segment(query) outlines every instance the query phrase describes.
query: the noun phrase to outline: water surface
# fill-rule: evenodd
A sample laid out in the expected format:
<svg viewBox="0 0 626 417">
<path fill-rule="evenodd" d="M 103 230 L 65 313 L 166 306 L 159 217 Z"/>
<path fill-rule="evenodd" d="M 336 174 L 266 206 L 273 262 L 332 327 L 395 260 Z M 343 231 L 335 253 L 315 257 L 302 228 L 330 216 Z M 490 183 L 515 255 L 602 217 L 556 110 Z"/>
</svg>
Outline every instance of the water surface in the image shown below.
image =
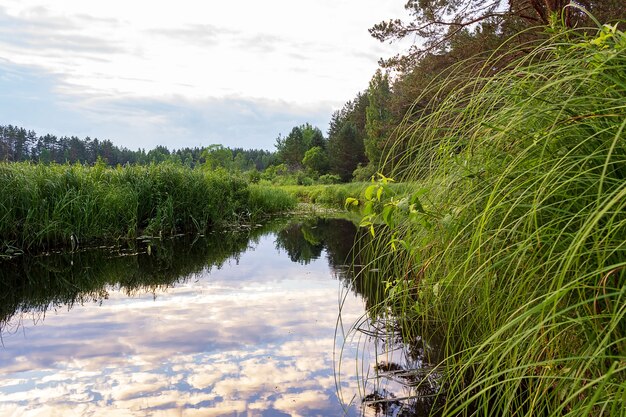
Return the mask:
<svg viewBox="0 0 626 417">
<path fill-rule="evenodd" d="M 406 387 L 388 378 L 369 378 L 395 369 L 387 364 L 407 363 L 407 352 L 368 332 L 348 332 L 353 323 L 371 330 L 373 322 L 365 317 L 367 298 L 346 266 L 356 230 L 350 221 L 311 219 L 260 228 L 246 233 L 227 233 L 193 241 L 142 241 L 133 251 L 103 250 L 28 259 L 3 265 L 2 278 L 0 373 L 0 416 L 303 416 L 410 415 L 406 404 L 396 401 L 362 405 L 363 398 L 373 400 L 405 395 Z"/>
</svg>

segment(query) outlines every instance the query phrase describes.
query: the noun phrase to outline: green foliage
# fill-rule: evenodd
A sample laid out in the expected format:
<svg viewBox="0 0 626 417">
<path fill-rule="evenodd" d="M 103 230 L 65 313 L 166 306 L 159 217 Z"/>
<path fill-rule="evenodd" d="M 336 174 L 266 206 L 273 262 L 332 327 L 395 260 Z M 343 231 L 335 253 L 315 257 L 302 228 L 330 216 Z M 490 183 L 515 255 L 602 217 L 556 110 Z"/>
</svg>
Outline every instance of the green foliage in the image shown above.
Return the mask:
<svg viewBox="0 0 626 417">
<path fill-rule="evenodd" d="M 372 164 L 368 164 L 364 166 L 360 163 L 353 172 L 353 177 L 354 181 L 361 182 L 365 182 L 370 180 L 376 175 L 377 171 L 376 167 Z"/>
<path fill-rule="evenodd" d="M 362 196 L 345 201 L 348 206 L 358 205 L 362 211 L 362 224 L 376 237 L 370 248 L 371 265 L 388 278 L 386 308 L 394 309 L 408 339 L 416 337 L 416 330 L 422 340 L 445 339 L 440 370 L 445 379 L 443 415 L 527 416 L 596 415 L 621 416 L 626 405 L 626 138 L 626 35 L 614 26 L 605 26 L 593 37 L 576 30 L 557 33 L 552 40 L 534 46 L 530 54 L 520 54 L 517 50 L 484 65 L 485 74 L 451 91 L 435 83 L 426 95 L 434 98 L 420 119 L 404 127 L 409 146 L 403 163 L 397 165 L 396 176 L 403 181 L 419 181 L 407 194 L 393 195 L 385 178 L 367 187 Z M 462 63 L 452 73 L 465 78 Z M 494 77 L 490 70 L 501 65 L 503 69 Z"/>
<path fill-rule="evenodd" d="M 363 139 L 360 135 L 356 127 L 353 123 L 348 121 L 344 123 L 339 131 L 329 142 L 329 151 L 331 167 L 332 172 L 340 176 L 343 181 L 349 181 L 352 177 L 352 173 L 357 166 L 365 160 Z"/>
<path fill-rule="evenodd" d="M 331 174 L 323 174 L 325 175 L 321 175 L 318 179 L 319 184 L 327 184 L 325 185 L 333 184 L 337 184 L 341 182 L 341 178 L 337 175 Z"/>
<path fill-rule="evenodd" d="M 310 186 L 292 185 L 281 186 L 280 188 L 286 191 L 296 197 L 298 201 L 306 203 L 311 203 L 334 208 L 345 208 L 346 199 L 352 196 L 363 198 L 363 193 L 371 183 L 358 183 L 354 182 L 350 183 L 323 185 L 315 184 Z M 393 195 L 399 195 L 412 189 L 413 186 L 408 184 L 388 184 L 390 191 Z"/>
<path fill-rule="evenodd" d="M 323 149 L 326 147 L 326 142 L 320 130 L 307 123 L 303 125 L 294 127 L 287 137 L 283 138 L 279 136 L 276 142 L 276 148 L 280 158 L 289 168 L 293 170 L 301 168 L 306 152 L 310 149 L 316 147 Z"/>
<path fill-rule="evenodd" d="M 278 165 L 273 165 L 269 167 L 264 171 L 262 172 L 261 177 L 263 180 L 272 181 L 276 180 L 277 177 L 285 176 L 289 170 L 285 164 L 280 164 Z"/>
<path fill-rule="evenodd" d="M 599 1 L 583 0 L 570 3 L 569 1 L 499 0 L 487 2 L 479 0 L 459 0 L 455 1 L 433 0 L 407 0 L 405 7 L 411 17 L 407 20 L 393 19 L 376 24 L 369 31 L 372 36 L 382 42 L 386 42 L 416 36 L 425 40 L 411 46 L 406 53 L 381 61 L 385 66 L 405 69 L 412 66 L 427 53 L 439 53 L 455 46 L 454 42 L 458 40 L 458 36 L 473 30 L 481 30 L 491 26 L 495 32 L 506 35 L 514 27 L 516 32 L 539 25 L 546 26 L 556 22 L 567 28 L 579 27 L 591 23 L 588 14 L 582 11 L 581 7 L 603 19 L 624 18 L 624 4 L 618 0 Z"/>
<path fill-rule="evenodd" d="M 328 156 L 325 150 L 319 146 L 315 146 L 307 150 L 302 161 L 302 165 L 306 168 L 310 170 L 319 174 L 324 174 L 328 172 L 329 166 L 329 161 Z"/>
<path fill-rule="evenodd" d="M 383 150 L 389 137 L 392 121 L 390 110 L 391 91 L 388 72 L 383 75 L 379 68 L 370 82 L 367 92 L 368 100 L 368 105 L 366 109 L 366 125 L 365 127 L 367 135 L 364 142 L 365 149 L 365 153 L 371 165 L 375 167 L 379 167 L 383 159 Z"/>
<path fill-rule="evenodd" d="M 142 234 L 159 235 L 173 235 L 179 233 L 203 233 L 215 226 L 240 219 L 249 209 L 249 190 L 245 181 L 222 171 L 193 170 L 178 164 L 164 163 L 156 165 L 109 168 L 101 161 L 91 168 L 80 165 L 50 165 L 22 163 L 0 163 L 0 234 L 4 248 L 18 248 L 32 251 L 70 244 L 72 234 L 82 243 L 133 238 Z M 266 207 L 279 207 L 265 202 L 259 195 L 253 198 L 255 213 L 261 213 Z"/>
<path fill-rule="evenodd" d="M 159 146 L 147 152 L 142 149 L 135 151 L 117 147 L 109 140 L 102 141 L 90 138 L 80 139 L 76 137 L 58 137 L 49 134 L 38 137 L 34 131 L 28 131 L 23 128 L 9 125 L 0 127 L 0 160 L 9 162 L 28 161 L 47 163 L 72 163 L 93 164 L 99 159 L 103 160 L 108 166 L 115 166 L 119 164 L 140 164 L 161 163 L 165 162 L 178 163 L 192 168 L 207 162 L 204 158 L 208 155 L 208 165 L 214 167 L 220 167 L 235 171 L 262 170 L 269 166 L 277 164 L 277 158 L 276 153 L 257 149 L 226 148 L 221 145 L 211 145 L 206 148 L 185 148 L 172 151 L 163 146 Z"/>
<path fill-rule="evenodd" d="M 328 151 L 331 173 L 339 175 L 344 182 L 350 181 L 352 177 L 352 173 L 360 163 L 366 163 L 367 159 L 365 155 L 364 140 L 365 136 L 366 114 L 366 109 L 368 102 L 367 95 L 359 93 L 355 99 L 346 103 L 343 108 L 332 115 L 329 130 Z"/>
<path fill-rule="evenodd" d="M 252 183 L 253 184 L 257 184 L 261 179 L 261 173 L 255 169 L 253 169 L 251 170 L 246 173 L 248 182 Z"/>
<path fill-rule="evenodd" d="M 303 172 L 299 172 L 297 175 L 297 184 L 300 185 L 308 186 L 313 185 L 313 179 L 308 176 Z"/>
<path fill-rule="evenodd" d="M 286 212 L 295 208 L 297 203 L 297 201 L 293 195 L 279 188 L 268 186 L 251 185 L 250 190 L 247 207 L 253 219 L 271 214 Z"/>
<path fill-rule="evenodd" d="M 220 168 L 226 169 L 227 170 L 231 168 L 233 164 L 233 155 L 231 150 L 222 146 L 223 145 L 215 144 L 204 149 L 201 156 L 205 161 L 204 166 L 206 169 L 213 170 Z"/>
</svg>

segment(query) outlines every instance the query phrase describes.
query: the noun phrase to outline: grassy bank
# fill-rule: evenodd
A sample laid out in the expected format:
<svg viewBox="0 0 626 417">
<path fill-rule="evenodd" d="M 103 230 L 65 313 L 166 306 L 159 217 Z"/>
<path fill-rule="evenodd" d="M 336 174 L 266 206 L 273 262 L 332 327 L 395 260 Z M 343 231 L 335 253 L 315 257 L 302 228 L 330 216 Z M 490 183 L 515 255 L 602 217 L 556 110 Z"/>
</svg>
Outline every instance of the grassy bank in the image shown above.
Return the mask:
<svg viewBox="0 0 626 417">
<path fill-rule="evenodd" d="M 357 197 L 364 198 L 365 190 L 372 184 L 367 182 L 355 182 L 351 183 L 324 185 L 311 185 L 307 186 L 301 185 L 290 185 L 278 186 L 277 188 L 288 193 L 296 198 L 299 202 L 315 204 L 327 207 L 338 208 L 344 209 L 346 202 L 346 198 L 358 196 Z M 388 190 L 395 195 L 401 195 L 409 193 L 416 185 L 408 183 L 395 184 L 389 184 Z"/>
<path fill-rule="evenodd" d="M 249 221 L 253 217 L 289 209 L 295 206 L 295 200 L 279 190 L 268 192 L 249 187 L 245 181 L 223 172 L 194 169 L 168 163 L 156 165 L 109 168 L 100 163 L 95 166 L 16 163 L 0 163 L 0 239 L 5 251 L 34 251 L 59 246 L 70 246 L 73 235 L 82 243 L 135 238 L 140 235 L 172 235 L 180 233 L 203 233 L 212 228 L 231 222 Z"/>
<path fill-rule="evenodd" d="M 404 127 L 406 157 L 394 175 L 402 181 L 420 181 L 420 190 L 400 201 L 386 198 L 385 186 L 361 200 L 372 200 L 375 213 L 364 220 L 374 222 L 377 239 L 369 248 L 371 267 L 379 268 L 388 279 L 387 304 L 405 325 L 406 336 L 445 340 L 438 372 L 443 373 L 447 389 L 443 415 L 526 416 L 624 416 L 626 401 L 626 34 L 606 26 L 592 37 L 579 32 L 561 33 L 542 45 L 528 45 L 523 54 L 514 50 L 500 62 L 489 62 L 484 69 L 485 76 L 471 80 L 447 95 L 425 94 L 437 98 L 424 110 L 422 119 Z M 433 85 L 434 92 L 444 90 L 445 80 Z M 493 68 L 501 69 L 499 75 L 491 76 Z M 463 65 L 455 71 L 462 78 Z"/>
</svg>

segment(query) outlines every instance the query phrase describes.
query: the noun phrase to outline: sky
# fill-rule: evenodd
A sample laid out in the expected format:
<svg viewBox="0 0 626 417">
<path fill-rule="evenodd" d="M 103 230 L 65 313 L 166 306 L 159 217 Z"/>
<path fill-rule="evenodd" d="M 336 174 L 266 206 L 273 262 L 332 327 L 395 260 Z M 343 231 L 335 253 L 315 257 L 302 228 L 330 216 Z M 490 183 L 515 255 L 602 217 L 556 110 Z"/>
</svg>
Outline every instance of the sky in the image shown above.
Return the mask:
<svg viewBox="0 0 626 417">
<path fill-rule="evenodd" d="M 277 136 L 288 134 L 292 127 L 308 122 L 326 132 L 332 113 L 367 87 L 381 57 L 389 57 L 402 50 L 403 45 L 380 43 L 369 35 L 368 28 L 383 20 L 406 17 L 403 0 L 319 0 L 313 1 L 283 0 L 241 0 L 234 2 L 206 0 L 149 1 L 145 0 L 110 0 L 103 2 L 76 0 L 0 0 L 0 125 L 13 124 L 43 134 L 108 139 L 120 147 L 151 149 L 161 144 L 171 149 L 218 144 L 233 147 L 273 149 Z"/>
</svg>

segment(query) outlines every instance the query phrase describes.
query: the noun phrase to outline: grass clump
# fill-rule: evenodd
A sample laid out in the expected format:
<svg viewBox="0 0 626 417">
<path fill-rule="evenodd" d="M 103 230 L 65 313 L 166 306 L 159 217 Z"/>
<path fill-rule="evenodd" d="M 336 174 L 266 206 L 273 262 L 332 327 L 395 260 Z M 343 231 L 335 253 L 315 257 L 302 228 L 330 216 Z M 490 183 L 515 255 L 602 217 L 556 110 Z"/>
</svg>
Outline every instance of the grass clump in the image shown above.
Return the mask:
<svg viewBox="0 0 626 417">
<path fill-rule="evenodd" d="M 284 212 L 294 209 L 297 204 L 296 197 L 280 188 L 270 186 L 250 185 L 249 189 L 248 206 L 248 210 L 253 218 L 262 215 Z"/>
<path fill-rule="evenodd" d="M 69 246 L 72 235 L 82 243 L 136 238 L 141 235 L 166 236 L 182 233 L 204 233 L 210 229 L 226 223 L 250 218 L 251 210 L 256 215 L 281 210 L 293 204 L 285 193 L 259 191 L 256 187 L 251 191 L 245 181 L 224 172 L 195 169 L 172 163 L 153 164 L 148 166 L 131 166 L 108 168 L 101 163 L 94 166 L 20 163 L 0 163 L 0 234 L 5 251 L 36 251 L 58 246 Z"/>
<path fill-rule="evenodd" d="M 369 255 L 389 279 L 387 301 L 404 322 L 408 337 L 442 338 L 444 359 L 440 365 L 446 381 L 444 415 L 527 416 L 622 416 L 626 405 L 626 35 L 613 26 L 603 27 L 592 37 L 579 30 L 560 33 L 541 45 L 525 45 L 532 53 L 513 51 L 502 61 L 493 60 L 483 67 L 483 75 L 445 95 L 435 97 L 419 121 L 405 127 L 405 158 L 394 173 L 397 179 L 420 182 L 420 190 L 399 201 L 378 196 L 379 209 L 373 210 L 379 220 L 392 227 L 384 232 L 379 229 Z M 432 89 L 444 91 L 447 80 L 433 85 Z M 463 67 L 455 71 L 463 77 Z"/>
</svg>

